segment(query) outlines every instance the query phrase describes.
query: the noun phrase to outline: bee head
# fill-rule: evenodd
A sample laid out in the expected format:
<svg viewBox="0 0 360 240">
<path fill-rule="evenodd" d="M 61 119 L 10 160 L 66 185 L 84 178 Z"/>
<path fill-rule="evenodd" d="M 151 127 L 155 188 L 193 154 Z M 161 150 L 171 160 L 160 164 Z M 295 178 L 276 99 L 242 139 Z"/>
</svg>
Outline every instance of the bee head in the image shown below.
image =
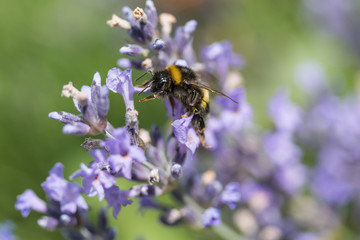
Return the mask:
<svg viewBox="0 0 360 240">
<path fill-rule="evenodd" d="M 163 71 L 155 72 L 152 78 L 152 84 L 150 88 L 150 91 L 154 93 L 160 94 L 164 92 L 170 87 L 171 83 L 171 76 L 169 72 L 165 70 Z"/>
</svg>

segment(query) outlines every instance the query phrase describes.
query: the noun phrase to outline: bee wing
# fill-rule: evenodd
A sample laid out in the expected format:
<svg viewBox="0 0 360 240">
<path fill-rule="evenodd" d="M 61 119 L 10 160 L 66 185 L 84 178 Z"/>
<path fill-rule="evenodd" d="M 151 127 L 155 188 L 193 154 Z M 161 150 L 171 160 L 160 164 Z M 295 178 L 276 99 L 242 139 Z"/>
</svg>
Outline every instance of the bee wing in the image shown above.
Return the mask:
<svg viewBox="0 0 360 240">
<path fill-rule="evenodd" d="M 204 84 L 200 82 L 196 81 L 190 81 L 184 80 L 185 83 L 189 85 L 196 86 L 200 88 L 203 88 L 217 94 L 228 98 L 233 101 L 233 102 L 238 104 L 239 103 L 224 93 L 211 88 Z"/>
</svg>

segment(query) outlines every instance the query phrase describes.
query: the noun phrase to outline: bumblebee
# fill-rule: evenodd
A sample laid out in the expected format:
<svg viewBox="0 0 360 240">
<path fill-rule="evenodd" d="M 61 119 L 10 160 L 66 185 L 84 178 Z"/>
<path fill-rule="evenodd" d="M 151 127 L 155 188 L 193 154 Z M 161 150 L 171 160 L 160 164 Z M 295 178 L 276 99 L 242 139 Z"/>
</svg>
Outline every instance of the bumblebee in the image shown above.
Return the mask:
<svg viewBox="0 0 360 240">
<path fill-rule="evenodd" d="M 210 108 L 209 103 L 209 91 L 228 98 L 237 104 L 237 102 L 222 92 L 215 90 L 200 82 L 200 79 L 196 73 L 191 68 L 177 65 L 170 65 L 163 70 L 157 71 L 153 73 L 149 71 L 152 75 L 152 78 L 144 82 L 141 86 L 143 89 L 137 94 L 140 94 L 146 90 L 149 89 L 152 94 L 138 101 L 142 102 L 158 98 L 169 98 L 170 104 L 174 107 L 174 98 L 180 101 L 190 117 L 193 113 L 191 124 L 199 137 L 201 145 L 206 148 L 211 148 L 205 144 L 205 136 L 204 132 L 206 126 L 205 121 L 209 113 Z M 137 79 L 137 80 L 144 76 L 146 73 Z"/>
</svg>

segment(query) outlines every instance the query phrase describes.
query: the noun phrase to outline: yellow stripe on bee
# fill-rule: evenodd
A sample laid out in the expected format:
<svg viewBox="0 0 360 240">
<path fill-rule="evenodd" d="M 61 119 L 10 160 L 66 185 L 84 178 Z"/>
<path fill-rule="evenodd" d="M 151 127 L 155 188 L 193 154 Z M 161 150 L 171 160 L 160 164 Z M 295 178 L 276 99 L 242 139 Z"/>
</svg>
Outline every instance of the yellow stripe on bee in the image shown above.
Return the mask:
<svg viewBox="0 0 360 240">
<path fill-rule="evenodd" d="M 205 89 L 201 89 L 202 93 L 203 93 L 203 97 L 201 105 L 205 108 L 206 108 L 206 107 L 209 102 L 209 91 Z"/>
<path fill-rule="evenodd" d="M 182 80 L 182 76 L 181 72 L 177 66 L 173 65 L 169 66 L 165 69 L 168 69 L 170 72 L 175 85 L 179 85 L 180 84 Z"/>
</svg>

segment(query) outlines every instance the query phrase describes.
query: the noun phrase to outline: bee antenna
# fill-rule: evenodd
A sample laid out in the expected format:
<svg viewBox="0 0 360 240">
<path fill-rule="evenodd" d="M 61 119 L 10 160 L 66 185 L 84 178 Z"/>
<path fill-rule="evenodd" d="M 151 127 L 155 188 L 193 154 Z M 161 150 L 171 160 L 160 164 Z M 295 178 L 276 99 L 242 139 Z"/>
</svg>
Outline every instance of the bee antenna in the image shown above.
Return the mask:
<svg viewBox="0 0 360 240">
<path fill-rule="evenodd" d="M 152 72 L 153 71 L 149 70 L 147 71 L 140 76 L 135 80 L 135 82 L 139 80 L 147 74 L 150 73 L 152 74 Z"/>
</svg>

